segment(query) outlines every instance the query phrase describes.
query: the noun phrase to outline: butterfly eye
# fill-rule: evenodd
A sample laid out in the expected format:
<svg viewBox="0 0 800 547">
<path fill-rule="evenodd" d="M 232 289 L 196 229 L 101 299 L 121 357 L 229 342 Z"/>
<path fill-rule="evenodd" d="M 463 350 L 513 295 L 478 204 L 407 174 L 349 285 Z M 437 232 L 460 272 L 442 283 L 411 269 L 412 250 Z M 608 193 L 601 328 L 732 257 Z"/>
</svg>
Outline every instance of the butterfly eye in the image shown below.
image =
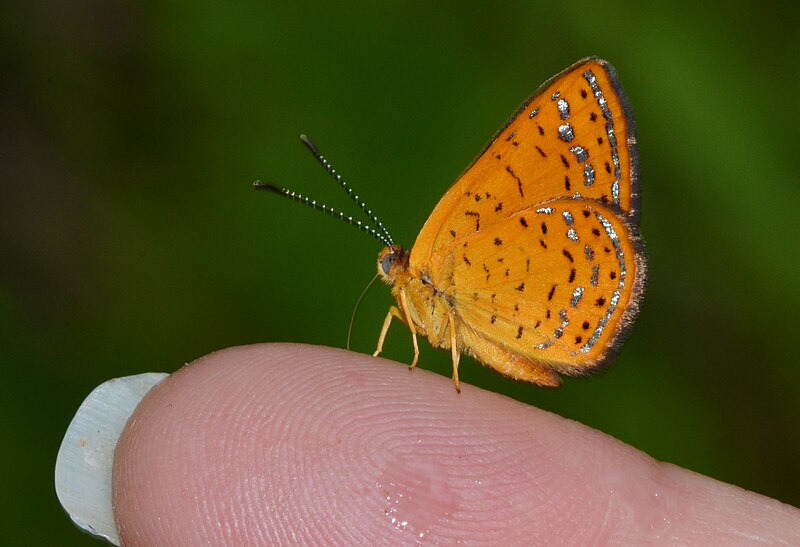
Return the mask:
<svg viewBox="0 0 800 547">
<path fill-rule="evenodd" d="M 396 259 L 396 253 L 390 252 L 385 255 L 382 259 L 381 263 L 381 267 L 384 274 L 388 275 L 390 270 L 395 263 Z"/>
</svg>

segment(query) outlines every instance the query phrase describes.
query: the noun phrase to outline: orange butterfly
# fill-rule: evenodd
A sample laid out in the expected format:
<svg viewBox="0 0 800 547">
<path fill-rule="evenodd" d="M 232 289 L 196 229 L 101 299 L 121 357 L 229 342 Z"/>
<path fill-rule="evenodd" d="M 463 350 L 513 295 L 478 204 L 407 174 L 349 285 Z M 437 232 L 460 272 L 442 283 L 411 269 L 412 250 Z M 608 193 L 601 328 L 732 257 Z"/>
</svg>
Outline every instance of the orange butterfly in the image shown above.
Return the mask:
<svg viewBox="0 0 800 547">
<path fill-rule="evenodd" d="M 612 359 L 635 320 L 644 291 L 647 264 L 638 232 L 639 200 L 636 140 L 633 116 L 613 68 L 604 60 L 590 58 L 578 62 L 542 85 L 514 114 L 434 208 L 410 251 L 394 244 L 390 234 L 305 137 L 304 142 L 374 223 L 371 227 L 290 191 L 263 183 L 255 184 L 330 213 L 358 226 L 386 244 L 378 259 L 378 274 L 390 286 L 399 306 L 392 306 L 384 321 L 375 355 L 380 354 L 393 317 L 410 327 L 414 349 L 413 369 L 418 360 L 417 333 L 427 337 L 433 346 L 451 349 L 455 387 L 459 392 L 458 364 L 462 352 L 507 376 L 545 386 L 559 386 L 559 374 L 578 375 L 597 369 Z"/>
</svg>

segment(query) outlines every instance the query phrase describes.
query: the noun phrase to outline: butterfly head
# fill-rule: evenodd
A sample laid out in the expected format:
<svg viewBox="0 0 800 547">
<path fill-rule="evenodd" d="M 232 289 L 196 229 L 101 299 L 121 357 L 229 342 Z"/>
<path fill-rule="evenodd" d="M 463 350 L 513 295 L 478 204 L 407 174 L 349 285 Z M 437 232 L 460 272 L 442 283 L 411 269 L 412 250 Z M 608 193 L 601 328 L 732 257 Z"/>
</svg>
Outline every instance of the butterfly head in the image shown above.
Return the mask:
<svg viewBox="0 0 800 547">
<path fill-rule="evenodd" d="M 403 248 L 398 245 L 392 245 L 384 248 L 379 254 L 377 264 L 378 272 L 383 281 L 389 284 L 394 283 L 398 273 L 407 271 L 409 264 L 409 254 Z"/>
</svg>

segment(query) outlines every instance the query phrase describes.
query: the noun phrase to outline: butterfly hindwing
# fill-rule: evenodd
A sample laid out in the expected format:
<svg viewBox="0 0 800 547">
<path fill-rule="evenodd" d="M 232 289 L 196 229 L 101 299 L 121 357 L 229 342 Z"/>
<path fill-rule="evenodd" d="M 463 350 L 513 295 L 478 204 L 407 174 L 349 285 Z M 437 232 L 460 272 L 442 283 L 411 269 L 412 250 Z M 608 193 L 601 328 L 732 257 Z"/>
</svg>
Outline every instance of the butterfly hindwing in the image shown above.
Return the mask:
<svg viewBox="0 0 800 547">
<path fill-rule="evenodd" d="M 600 365 L 610 357 L 609 347 L 613 348 L 624 335 L 636 313 L 643 290 L 644 264 L 635 228 L 613 209 L 591 200 L 565 198 L 553 200 L 517 213 L 467 238 L 449 264 L 441 264 L 442 274 L 449 279 L 454 306 L 465 325 L 477 332 L 485 343 L 495 345 L 532 360 L 544 363 L 562 373 L 579 373 Z"/>
</svg>

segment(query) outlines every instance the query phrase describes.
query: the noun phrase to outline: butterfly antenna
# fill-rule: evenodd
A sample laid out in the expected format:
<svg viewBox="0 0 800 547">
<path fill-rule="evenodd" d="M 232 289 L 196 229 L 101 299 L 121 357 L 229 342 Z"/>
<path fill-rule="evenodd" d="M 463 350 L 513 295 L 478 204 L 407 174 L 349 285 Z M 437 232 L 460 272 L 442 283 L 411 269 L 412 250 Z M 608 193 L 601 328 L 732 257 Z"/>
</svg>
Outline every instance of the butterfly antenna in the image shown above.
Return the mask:
<svg viewBox="0 0 800 547">
<path fill-rule="evenodd" d="M 289 189 L 280 187 L 267 182 L 255 181 L 252 186 L 257 190 L 266 190 L 276 193 L 314 209 L 324 212 L 367 233 L 387 246 L 391 247 L 393 245 L 392 240 L 383 233 L 378 232 L 372 227 L 352 218 L 333 208 L 304 196 Z"/>
<path fill-rule="evenodd" d="M 366 205 L 341 176 L 337 172 L 326 158 L 320 152 L 316 146 L 305 134 L 301 134 L 300 139 L 306 146 L 323 167 L 347 193 L 348 195 L 370 219 L 383 235 L 391 247 L 393 243 L 393 239 L 388 231 L 377 217 Z"/>
<path fill-rule="evenodd" d="M 353 328 L 356 314 L 359 307 L 363 299 L 370 288 L 375 282 L 378 279 L 379 275 L 377 272 L 376 274 L 363 290 L 356 303 L 352 314 L 348 330 L 347 340 L 346 345 L 346 349 L 350 351 L 350 345 Z"/>
</svg>

